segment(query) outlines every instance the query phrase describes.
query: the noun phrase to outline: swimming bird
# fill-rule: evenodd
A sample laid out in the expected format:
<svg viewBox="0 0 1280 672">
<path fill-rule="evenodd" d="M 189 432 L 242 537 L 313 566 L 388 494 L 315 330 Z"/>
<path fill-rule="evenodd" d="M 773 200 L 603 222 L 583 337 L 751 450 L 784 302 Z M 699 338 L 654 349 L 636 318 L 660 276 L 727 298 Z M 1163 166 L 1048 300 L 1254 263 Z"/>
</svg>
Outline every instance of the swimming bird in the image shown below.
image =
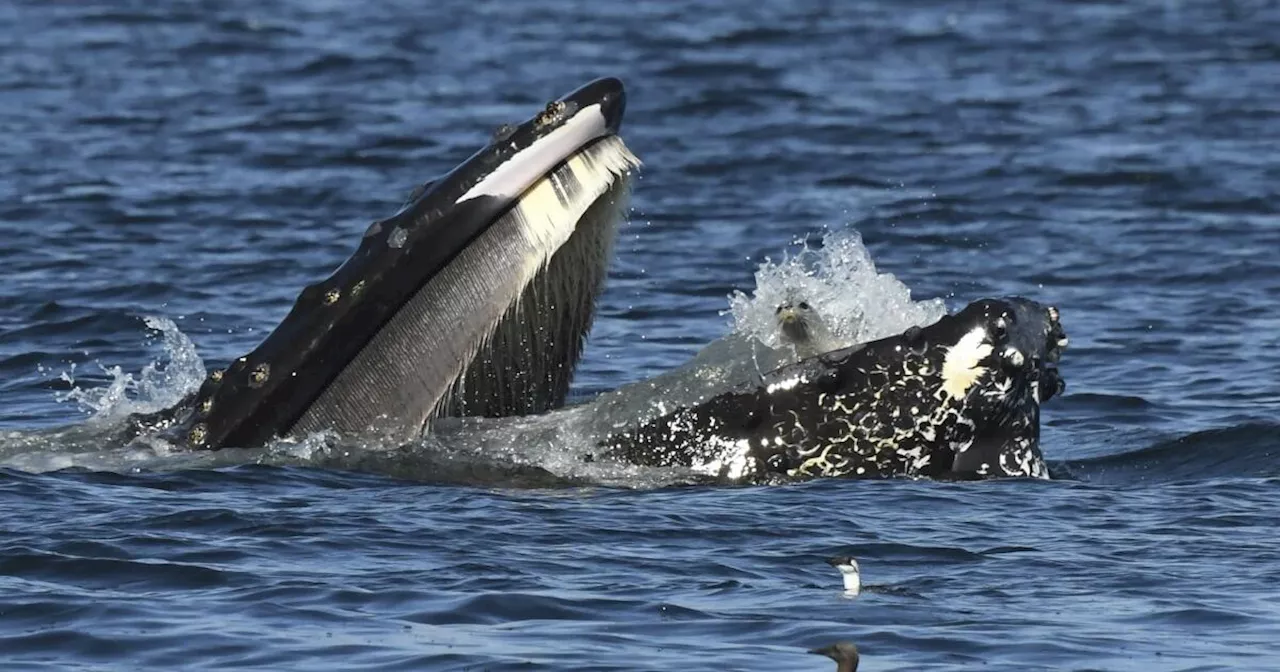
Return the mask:
<svg viewBox="0 0 1280 672">
<path fill-rule="evenodd" d="M 857 560 L 850 556 L 838 556 L 827 560 L 828 563 L 839 570 L 842 575 L 846 594 L 850 596 L 857 596 L 860 592 L 860 570 Z"/>
<path fill-rule="evenodd" d="M 828 646 L 809 650 L 809 653 L 827 656 L 837 662 L 837 672 L 856 672 L 860 658 L 856 645 L 850 642 L 842 641 Z"/>
<path fill-rule="evenodd" d="M 775 312 L 781 342 L 792 346 L 798 359 L 802 360 L 826 352 L 839 349 L 840 345 L 833 336 L 829 328 L 817 311 L 813 309 L 807 301 L 801 300 L 797 302 L 786 300 L 776 307 Z"/>
</svg>

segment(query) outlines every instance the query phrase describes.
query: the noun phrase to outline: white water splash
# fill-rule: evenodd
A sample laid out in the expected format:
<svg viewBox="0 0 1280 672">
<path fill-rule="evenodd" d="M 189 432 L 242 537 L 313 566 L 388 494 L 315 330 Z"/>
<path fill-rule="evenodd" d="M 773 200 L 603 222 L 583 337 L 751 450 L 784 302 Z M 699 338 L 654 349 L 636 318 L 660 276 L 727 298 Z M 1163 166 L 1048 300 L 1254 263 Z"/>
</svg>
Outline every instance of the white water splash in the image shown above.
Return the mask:
<svg viewBox="0 0 1280 672">
<path fill-rule="evenodd" d="M 891 273 L 879 273 L 857 230 L 826 233 L 821 249 L 810 248 L 806 239 L 800 252 L 777 263 L 767 260 L 755 273 L 756 287 L 750 298 L 740 290 L 731 295 L 729 311 L 732 315 L 734 331 L 757 339 L 771 348 L 780 347 L 779 332 L 775 319 L 775 309 L 784 299 L 807 301 L 822 317 L 842 347 L 899 334 L 912 326 L 926 326 L 940 319 L 947 311 L 941 298 L 913 302 L 910 289 Z"/>
<path fill-rule="evenodd" d="M 192 341 L 167 317 L 145 316 L 145 325 L 159 334 L 163 351 L 163 359 L 147 364 L 136 376 L 122 370 L 121 366 L 98 366 L 112 379 L 106 387 L 80 388 L 75 385 L 74 367 L 59 376 L 73 388 L 56 396 L 59 402 L 75 402 L 96 421 L 110 421 L 134 413 L 149 413 L 171 406 L 199 387 L 206 374 L 205 366 Z M 154 342 L 155 334 L 148 340 Z"/>
<path fill-rule="evenodd" d="M 681 405 L 692 404 L 742 382 L 749 381 L 790 358 L 779 346 L 774 309 L 783 296 L 803 298 L 822 314 L 835 335 L 851 344 L 898 333 L 913 325 L 928 325 L 946 313 L 942 300 L 912 301 L 910 290 L 889 273 L 878 273 L 857 232 L 828 233 L 821 248 L 805 248 L 780 262 L 760 264 L 750 296 L 739 290 L 729 297 L 727 314 L 734 316 L 729 333 L 706 346 L 696 357 L 656 378 L 627 385 L 579 406 L 532 417 L 447 419 L 440 422 L 436 432 L 397 452 L 397 445 L 371 440 L 348 441 L 329 433 L 283 439 L 263 448 L 189 452 L 176 451 L 158 438 L 140 437 L 123 446 L 102 443 L 111 434 L 100 431 L 130 414 L 152 412 L 169 407 L 200 386 L 207 372 L 193 344 L 169 318 L 146 317 L 146 324 L 161 338 L 162 355 L 133 376 L 117 366 L 101 368 L 111 378 L 108 386 L 92 388 L 75 387 L 72 369 L 62 375 L 74 388 L 58 399 L 75 402 L 91 414 L 90 422 L 61 430 L 0 437 L 0 465 L 34 472 L 75 466 L 116 471 L 208 468 L 253 463 L 376 471 L 407 478 L 484 479 L 485 465 L 501 471 L 509 467 L 527 467 L 596 484 L 645 488 L 687 480 L 689 471 L 681 468 L 656 469 L 582 458 L 597 451 L 596 442 L 607 433 Z"/>
<path fill-rule="evenodd" d="M 638 467 L 606 460 L 587 462 L 582 458 L 597 451 L 596 441 L 613 431 L 660 415 L 677 407 L 696 404 L 737 385 L 757 380 L 761 374 L 795 358 L 788 348 L 780 348 L 774 310 L 783 297 L 808 301 L 824 318 L 842 347 L 901 333 L 913 325 L 927 326 L 946 314 L 943 300 L 913 301 L 910 289 L 891 274 L 878 272 L 857 231 L 828 233 L 821 248 L 807 247 L 778 263 L 766 260 L 755 273 L 756 285 L 750 296 L 740 291 L 730 296 L 727 314 L 734 316 L 730 332 L 704 347 L 692 359 L 658 376 L 614 389 L 583 405 L 528 418 L 488 419 L 456 427 L 440 424 L 435 437 L 444 449 L 537 466 L 562 477 L 581 478 L 593 483 L 624 487 L 654 487 L 688 478 L 688 470 Z"/>
</svg>

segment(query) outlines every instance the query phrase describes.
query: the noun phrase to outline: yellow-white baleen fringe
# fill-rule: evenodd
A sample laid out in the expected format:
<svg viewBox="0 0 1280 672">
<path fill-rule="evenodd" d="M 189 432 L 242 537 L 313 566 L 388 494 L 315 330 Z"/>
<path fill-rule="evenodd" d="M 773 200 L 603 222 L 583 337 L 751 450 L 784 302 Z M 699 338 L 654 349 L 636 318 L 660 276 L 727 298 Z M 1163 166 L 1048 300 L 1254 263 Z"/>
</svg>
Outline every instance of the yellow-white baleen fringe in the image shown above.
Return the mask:
<svg viewBox="0 0 1280 672">
<path fill-rule="evenodd" d="M 619 137 L 609 135 L 580 150 L 524 191 L 510 209 L 423 286 L 335 379 L 294 429 L 332 428 L 341 433 L 378 429 L 394 434 L 418 434 L 438 415 L 507 415 L 540 412 L 562 404 L 594 315 L 595 303 L 603 286 L 617 226 L 627 206 L 631 175 L 641 164 Z"/>
</svg>

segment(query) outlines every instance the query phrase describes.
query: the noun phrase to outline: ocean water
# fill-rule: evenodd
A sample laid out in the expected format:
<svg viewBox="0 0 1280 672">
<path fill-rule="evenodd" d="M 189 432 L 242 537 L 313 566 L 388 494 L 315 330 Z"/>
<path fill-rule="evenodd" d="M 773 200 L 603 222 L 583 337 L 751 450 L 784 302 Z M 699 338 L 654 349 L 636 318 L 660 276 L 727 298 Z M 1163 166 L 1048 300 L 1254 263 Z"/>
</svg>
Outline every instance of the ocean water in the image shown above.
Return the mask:
<svg viewBox="0 0 1280 672">
<path fill-rule="evenodd" d="M 805 650 L 846 639 L 859 645 L 864 670 L 1280 670 L 1280 421 L 1280 153 L 1280 5 L 1264 1 L 973 3 L 818 2 L 443 2 L 12 0 L 0 4 L 0 670 L 268 669 L 273 670 L 832 670 L 835 664 Z M 871 310 L 854 329 L 888 329 L 982 297 L 1016 293 L 1059 306 L 1072 344 L 1061 365 L 1069 389 L 1044 407 L 1043 444 L 1057 479 L 1047 482 L 818 481 L 787 487 L 675 487 L 633 474 L 572 484 L 349 459 L 318 443 L 205 459 L 123 452 L 95 442 L 121 412 L 171 402 L 204 372 L 252 349 L 286 313 L 301 286 L 325 276 L 349 254 L 367 223 L 396 211 L 411 188 L 470 155 L 499 124 L 527 118 L 549 99 L 603 74 L 620 77 L 629 89 L 623 137 L 645 163 L 573 395 L 580 401 L 676 369 L 717 338 L 746 331 L 806 258 L 820 269 L 804 286 L 840 317 Z M 866 590 L 850 600 L 825 558 L 849 552 L 860 560 Z M 555 446 L 519 447 L 555 472 Z"/>
</svg>

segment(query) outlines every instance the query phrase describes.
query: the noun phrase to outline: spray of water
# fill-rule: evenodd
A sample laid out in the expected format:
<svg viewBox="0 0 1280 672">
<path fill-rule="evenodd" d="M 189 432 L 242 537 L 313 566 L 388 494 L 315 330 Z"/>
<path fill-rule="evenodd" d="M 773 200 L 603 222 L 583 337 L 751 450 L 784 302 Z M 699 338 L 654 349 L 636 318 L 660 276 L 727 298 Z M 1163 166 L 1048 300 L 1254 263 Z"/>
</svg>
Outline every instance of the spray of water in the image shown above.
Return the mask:
<svg viewBox="0 0 1280 672">
<path fill-rule="evenodd" d="M 899 333 L 912 326 L 926 326 L 940 319 L 947 311 L 941 298 L 913 302 L 910 289 L 892 274 L 878 272 L 858 232 L 850 230 L 827 233 L 820 248 L 811 248 L 806 240 L 797 242 L 803 246 L 800 251 L 776 263 L 770 260 L 760 265 L 755 275 L 756 288 L 750 297 L 738 290 L 730 296 L 729 307 L 734 331 L 757 339 L 772 349 L 780 346 L 774 311 L 783 300 L 807 302 L 820 314 L 842 347 L 873 340 Z"/>
<path fill-rule="evenodd" d="M 77 466 L 108 470 L 206 468 L 251 462 L 371 470 L 410 478 L 502 480 L 510 475 L 543 473 L 602 484 L 645 488 L 679 481 L 688 475 L 677 469 L 651 469 L 583 459 L 606 433 L 680 405 L 699 401 L 784 362 L 774 310 L 783 299 L 807 301 L 821 316 L 842 346 L 871 340 L 932 323 L 946 313 L 942 300 L 912 301 L 910 290 L 891 274 L 878 272 L 856 231 L 828 233 L 818 249 L 804 243 L 799 253 L 759 265 L 751 295 L 736 291 L 727 299 L 732 328 L 690 361 L 657 378 L 625 386 L 583 405 L 536 417 L 493 419 L 453 419 L 439 423 L 437 432 L 408 446 L 383 445 L 375 441 L 351 441 L 327 434 L 284 439 L 262 449 L 231 449 L 209 453 L 174 451 L 156 437 L 142 437 L 125 446 L 103 446 L 100 428 L 118 423 L 131 413 L 151 413 L 171 406 L 199 387 L 207 371 L 194 345 L 169 318 L 147 317 L 144 321 L 161 344 L 162 355 L 133 376 L 117 366 L 101 367 L 111 381 L 104 387 L 78 387 L 72 369 L 62 375 L 73 389 L 58 396 L 60 401 L 77 403 L 91 417 L 89 422 L 58 433 L 0 437 L 0 465 L 34 471 Z"/>
<path fill-rule="evenodd" d="M 660 415 L 679 406 L 699 403 L 791 360 L 790 349 L 781 346 L 774 310 L 782 299 L 806 301 L 820 314 L 842 347 L 897 334 L 914 325 L 927 326 L 946 313 L 942 299 L 914 301 L 908 288 L 891 274 L 878 272 L 857 231 L 829 233 L 817 249 L 808 246 L 776 263 L 768 260 L 757 268 L 753 293 L 734 292 L 725 313 L 733 316 L 729 333 L 704 347 L 693 359 L 659 376 L 615 389 L 584 405 L 530 418 L 477 420 L 455 428 L 442 423 L 438 428 L 432 450 L 543 468 L 559 476 L 621 487 L 653 487 L 688 479 L 687 470 L 642 468 L 608 461 L 588 461 L 583 458 L 596 452 L 595 442 L 610 432 Z"/>
<path fill-rule="evenodd" d="M 204 364 L 191 340 L 167 317 L 145 316 L 144 322 L 151 332 L 149 345 L 153 345 L 158 334 L 164 354 L 159 361 L 149 363 L 135 376 L 122 370 L 121 366 L 99 366 L 111 379 L 106 387 L 80 387 L 75 384 L 74 368 L 59 375 L 72 389 L 56 396 L 59 402 L 74 402 L 96 422 L 110 422 L 134 413 L 149 413 L 171 406 L 199 387 L 206 373 Z"/>
</svg>

